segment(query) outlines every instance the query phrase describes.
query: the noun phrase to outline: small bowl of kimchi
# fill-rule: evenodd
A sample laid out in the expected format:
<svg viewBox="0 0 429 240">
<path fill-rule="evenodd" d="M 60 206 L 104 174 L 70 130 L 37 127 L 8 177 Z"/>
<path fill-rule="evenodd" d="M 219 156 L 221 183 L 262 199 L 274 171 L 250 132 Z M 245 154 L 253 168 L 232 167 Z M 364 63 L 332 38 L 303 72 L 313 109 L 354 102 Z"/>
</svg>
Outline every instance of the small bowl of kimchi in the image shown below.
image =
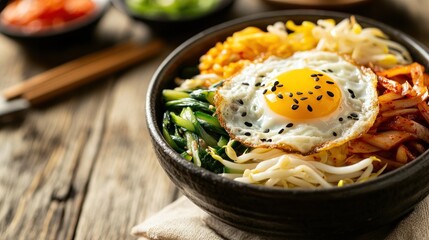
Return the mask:
<svg viewBox="0 0 429 240">
<path fill-rule="evenodd" d="M 159 162 L 167 174 L 188 198 L 213 217 L 234 227 L 263 237 L 301 239 L 350 239 L 390 226 L 406 216 L 429 192 L 429 137 L 428 76 L 429 56 L 427 48 L 409 36 L 382 23 L 363 17 L 336 12 L 315 10 L 287 10 L 258 14 L 224 23 L 201 32 L 182 44 L 165 59 L 153 76 L 147 94 L 147 124 Z M 363 71 L 370 74 L 376 95 L 359 94 L 347 88 L 341 95 L 359 101 L 372 97 L 375 103 L 369 110 L 376 112 L 368 127 L 341 144 L 327 150 L 317 150 L 303 154 L 285 149 L 280 145 L 269 145 L 281 136 L 285 136 L 303 124 L 319 124 L 328 121 L 326 117 L 317 121 L 279 120 L 281 128 L 262 129 L 256 133 L 260 119 L 273 120 L 271 116 L 259 116 L 256 121 L 244 120 L 261 112 L 259 108 L 265 104 L 252 104 L 249 111 L 242 111 L 253 92 L 257 93 L 255 101 L 262 101 L 264 94 L 293 87 L 278 81 L 262 82 L 272 76 L 280 76 L 275 67 L 282 63 L 292 71 L 310 71 L 301 64 L 310 64 L 313 57 L 298 59 L 304 53 L 321 51 L 330 56 L 320 61 L 320 72 L 304 76 L 312 81 L 309 89 L 273 95 L 277 102 L 285 101 L 284 108 L 298 109 L 292 101 L 308 103 L 312 97 L 314 102 L 335 96 L 331 91 L 319 98 L 316 92 L 326 76 L 334 78 L 334 73 Z M 364 116 L 365 110 L 358 114 L 352 113 L 345 117 L 334 117 L 334 124 L 325 124 L 327 128 L 349 121 L 352 125 Z M 232 90 L 229 94 L 240 96 L 225 104 L 225 92 L 233 87 L 246 90 Z M 233 132 L 228 116 L 235 116 L 237 126 L 246 130 Z M 349 63 L 343 68 L 328 62 L 341 57 Z M 328 137 L 334 140 L 341 136 L 341 132 L 329 130 Z M 294 59 L 300 67 L 292 69 L 288 59 Z M 302 105 L 299 109 L 310 112 L 317 109 Z M 256 134 L 270 134 L 270 138 L 253 138 Z M 245 73 L 259 73 L 241 77 Z M 336 84 L 328 80 L 326 86 Z M 265 69 L 262 75 L 258 69 Z M 313 70 L 319 65 L 311 65 Z M 229 111 L 227 116 L 222 110 Z M 246 136 L 253 139 L 250 143 Z M 307 132 L 301 131 L 303 137 Z"/>
<path fill-rule="evenodd" d="M 34 0 L 36 1 L 14 0 L 8 2 L 4 9 L 0 13 L 0 32 L 14 39 L 29 42 L 38 42 L 62 40 L 72 37 L 82 37 L 89 34 L 95 27 L 110 5 L 110 2 L 106 0 L 84 0 L 74 1 L 70 0 L 62 1 L 58 0 L 52 1 Z"/>
</svg>

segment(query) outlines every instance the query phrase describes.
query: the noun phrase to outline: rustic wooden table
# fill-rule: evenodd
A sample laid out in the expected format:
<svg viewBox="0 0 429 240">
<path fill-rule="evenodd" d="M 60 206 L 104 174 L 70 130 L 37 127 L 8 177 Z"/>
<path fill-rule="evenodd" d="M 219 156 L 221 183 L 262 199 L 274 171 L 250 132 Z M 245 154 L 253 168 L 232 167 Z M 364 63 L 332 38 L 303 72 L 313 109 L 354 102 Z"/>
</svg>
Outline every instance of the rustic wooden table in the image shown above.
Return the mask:
<svg viewBox="0 0 429 240">
<path fill-rule="evenodd" d="M 134 239 L 130 234 L 130 228 L 175 200 L 180 194 L 158 164 L 151 145 L 145 121 L 145 99 L 147 87 L 152 74 L 167 54 L 190 34 L 186 33 L 165 38 L 167 45 L 161 54 L 130 69 L 79 89 L 27 114 L 24 120 L 5 126 L 0 126 L 0 239 Z M 132 21 L 112 8 L 101 22 L 93 39 L 79 43 L 41 49 L 25 48 L 8 38 L 0 35 L 0 90 L 57 65 L 113 43 L 132 37 L 149 37 L 150 33 L 147 27 Z M 429 46 L 429 16 L 426 12 L 429 8 L 429 1 L 407 0 L 374 0 L 370 5 L 356 9 L 344 10 L 372 17 L 403 30 Z M 230 13 L 217 21 L 279 8 L 268 6 L 261 1 L 238 0 Z"/>
</svg>

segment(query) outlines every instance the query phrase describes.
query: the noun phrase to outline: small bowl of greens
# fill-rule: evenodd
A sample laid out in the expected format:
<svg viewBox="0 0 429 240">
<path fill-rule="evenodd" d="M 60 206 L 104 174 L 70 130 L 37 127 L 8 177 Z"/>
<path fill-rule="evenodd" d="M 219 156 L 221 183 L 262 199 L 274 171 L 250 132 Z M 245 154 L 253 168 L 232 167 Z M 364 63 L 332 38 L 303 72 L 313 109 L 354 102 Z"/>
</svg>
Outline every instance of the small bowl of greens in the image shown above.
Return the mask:
<svg viewBox="0 0 429 240">
<path fill-rule="evenodd" d="M 234 0 L 186 0 L 188 1 L 178 0 L 165 1 L 159 0 L 111 0 L 114 6 L 134 19 L 141 21 L 149 25 L 156 31 L 164 31 L 179 30 L 184 28 L 193 27 L 197 22 L 204 23 L 206 22 L 201 20 L 207 20 L 212 17 L 221 14 L 226 9 L 232 6 Z"/>
</svg>

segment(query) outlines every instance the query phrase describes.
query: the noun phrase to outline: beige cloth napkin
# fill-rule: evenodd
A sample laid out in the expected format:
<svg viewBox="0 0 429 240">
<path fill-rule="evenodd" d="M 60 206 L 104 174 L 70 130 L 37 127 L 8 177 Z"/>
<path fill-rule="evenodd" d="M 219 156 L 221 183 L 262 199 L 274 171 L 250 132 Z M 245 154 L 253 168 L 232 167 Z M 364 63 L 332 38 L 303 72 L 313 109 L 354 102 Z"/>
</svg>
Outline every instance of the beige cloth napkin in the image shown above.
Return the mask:
<svg viewBox="0 0 429 240">
<path fill-rule="evenodd" d="M 236 239 L 250 239 L 248 240 L 270 239 L 270 236 L 260 236 L 245 232 L 225 224 L 217 220 L 210 216 L 195 205 L 185 197 L 182 197 L 177 200 L 143 222 L 132 228 L 131 233 L 140 239 L 177 240 L 187 240 L 202 239 L 213 240 Z M 425 200 L 420 203 L 412 213 L 401 221 L 398 225 L 393 228 L 387 228 L 361 237 L 358 239 L 376 239 L 397 240 L 429 240 L 429 196 Z"/>
</svg>

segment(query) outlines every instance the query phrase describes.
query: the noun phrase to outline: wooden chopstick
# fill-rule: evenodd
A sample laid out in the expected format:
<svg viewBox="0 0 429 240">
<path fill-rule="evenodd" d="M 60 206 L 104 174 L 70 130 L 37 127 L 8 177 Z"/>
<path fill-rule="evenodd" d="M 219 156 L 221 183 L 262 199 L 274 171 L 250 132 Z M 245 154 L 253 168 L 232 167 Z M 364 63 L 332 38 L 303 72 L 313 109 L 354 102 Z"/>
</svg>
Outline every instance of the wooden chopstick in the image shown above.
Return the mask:
<svg viewBox="0 0 429 240">
<path fill-rule="evenodd" d="M 144 45 L 133 42 L 129 42 L 115 46 L 106 50 L 82 57 L 47 71 L 17 85 L 10 87 L 3 92 L 3 96 L 8 100 L 19 97 L 25 97 L 32 105 L 41 103 L 51 98 L 73 89 L 84 84 L 99 78 L 113 73 L 128 66 L 136 63 L 146 58 L 153 56 L 161 50 L 163 44 L 158 40 L 154 40 Z"/>
<path fill-rule="evenodd" d="M 117 45 L 113 47 L 103 51 L 91 54 L 69 62 L 59 66 L 35 76 L 19 84 L 12 86 L 7 89 L 3 91 L 3 95 L 6 100 L 10 100 L 16 98 L 21 97 L 23 93 L 35 86 L 51 80 L 61 75 L 65 74 L 91 62 L 95 61 L 102 58 L 107 57 L 111 55 L 121 51 L 129 47 L 130 43 L 126 43 Z"/>
</svg>

